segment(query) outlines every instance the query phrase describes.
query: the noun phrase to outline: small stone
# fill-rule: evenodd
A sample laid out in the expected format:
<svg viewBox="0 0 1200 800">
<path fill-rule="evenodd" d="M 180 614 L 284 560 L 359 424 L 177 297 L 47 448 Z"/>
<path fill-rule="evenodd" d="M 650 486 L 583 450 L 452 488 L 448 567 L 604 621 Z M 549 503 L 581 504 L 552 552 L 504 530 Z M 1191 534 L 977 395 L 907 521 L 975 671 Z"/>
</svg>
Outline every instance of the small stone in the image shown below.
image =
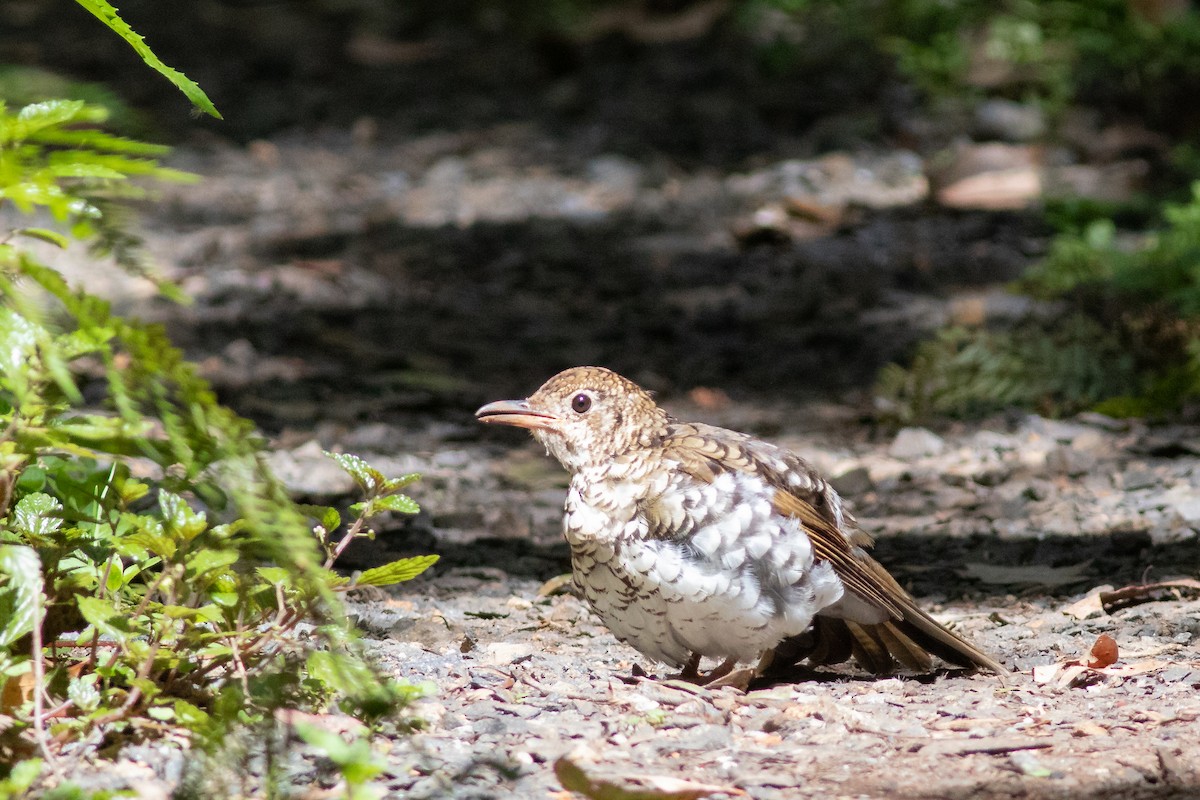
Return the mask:
<svg viewBox="0 0 1200 800">
<path fill-rule="evenodd" d="M 1110 585 L 1104 585 L 1095 588 L 1082 598 L 1063 609 L 1063 613 L 1078 620 L 1103 617 L 1106 613 L 1101 600 L 1101 594 L 1105 592 L 1112 592 L 1114 587 Z"/>
<path fill-rule="evenodd" d="M 1193 487 L 1186 485 L 1176 485 L 1163 495 L 1162 500 L 1165 505 L 1175 510 L 1183 520 L 1189 524 L 1200 522 L 1200 498 Z"/>
<path fill-rule="evenodd" d="M 1123 473 L 1122 478 L 1123 488 L 1127 491 L 1134 491 L 1156 487 L 1160 482 L 1160 477 L 1150 470 L 1133 470 Z"/>
<path fill-rule="evenodd" d="M 494 642 L 485 646 L 481 660 L 485 665 L 498 666 L 520 663 L 529 660 L 533 656 L 535 649 L 532 645 L 519 643 Z"/>
<path fill-rule="evenodd" d="M 889 449 L 889 455 L 898 459 L 906 459 L 937 455 L 941 454 L 945 448 L 945 442 L 941 437 L 925 428 L 904 428 L 898 432 Z"/>
<path fill-rule="evenodd" d="M 982 144 L 965 144 L 957 147 L 946 161 L 946 168 L 940 172 L 937 182 L 941 187 L 935 194 L 937 201 L 946 207 L 997 210 L 1013 210 L 1025 208 L 1040 197 L 1042 190 L 1038 151 L 1028 146 L 991 142 Z"/>
<path fill-rule="evenodd" d="M 1070 445 L 1073 449 L 1086 452 L 1099 452 L 1111 448 L 1111 441 L 1109 437 L 1098 431 L 1094 430 L 1086 430 L 1072 438 Z"/>
<path fill-rule="evenodd" d="M 845 496 L 853 496 L 865 493 L 873 487 L 869 469 L 863 465 L 849 470 L 832 479 L 831 483 L 836 491 Z"/>
<path fill-rule="evenodd" d="M 439 651 L 450 648 L 451 643 L 456 648 L 460 647 L 462 636 L 460 632 L 451 627 L 446 619 L 440 616 L 434 616 L 423 618 L 405 617 L 394 622 L 387 634 L 390 639 L 402 642 L 412 642 L 430 650 Z"/>
<path fill-rule="evenodd" d="M 1059 447 L 1050 451 L 1046 457 L 1046 469 L 1052 473 L 1075 477 L 1085 474 L 1094 468 L 1097 463 L 1097 457 L 1091 452 L 1077 449 L 1073 447 Z"/>
<path fill-rule="evenodd" d="M 994 138 L 1012 142 L 1022 142 L 1037 139 L 1046 133 L 1046 119 L 1041 109 L 1033 105 L 1002 99 L 993 99 L 980 103 L 975 110 L 975 126 L 977 134 L 985 138 Z"/>
<path fill-rule="evenodd" d="M 1196 670 L 1186 666 L 1177 666 L 1165 670 L 1157 675 L 1160 681 L 1166 683 L 1178 683 L 1187 682 Z"/>
</svg>

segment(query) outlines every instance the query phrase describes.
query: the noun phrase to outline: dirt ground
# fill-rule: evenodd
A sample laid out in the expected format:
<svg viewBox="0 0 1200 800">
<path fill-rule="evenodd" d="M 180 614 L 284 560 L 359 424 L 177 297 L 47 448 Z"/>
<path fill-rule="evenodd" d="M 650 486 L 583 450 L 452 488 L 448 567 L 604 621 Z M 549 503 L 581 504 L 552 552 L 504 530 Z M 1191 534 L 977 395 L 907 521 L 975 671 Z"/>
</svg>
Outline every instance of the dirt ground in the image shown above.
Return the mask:
<svg viewBox="0 0 1200 800">
<path fill-rule="evenodd" d="M 1200 794 L 1200 650 L 1200 599 L 1196 537 L 1185 517 L 1193 513 L 1197 484 L 1195 454 L 1161 455 L 1197 433 L 1108 426 L 1108 421 L 1057 423 L 1038 418 L 961 427 L 942 436 L 909 431 L 884 441 L 814 431 L 836 408 L 728 409 L 719 421 L 781 426 L 775 437 L 838 476 L 867 529 L 879 533 L 878 555 L 935 614 L 1015 669 L 1008 681 L 944 670 L 934 675 L 871 679 L 849 670 L 805 674 L 795 684 L 709 691 L 673 681 L 609 635 L 571 593 L 544 595 L 543 582 L 567 567 L 556 525 L 562 480 L 531 444 L 468 442 L 430 455 L 425 467 L 432 545 L 445 557 L 435 574 L 387 598 L 355 607 L 376 653 L 394 674 L 435 681 L 438 693 L 418 706 L 429 727 L 392 747 L 390 788 L 411 797 L 542 797 L 560 790 L 564 765 L 627 790 L 658 787 L 667 796 L 790 798 L 801 792 L 833 797 L 975 798 L 1194 797 Z M 1089 670 L 1090 649 L 1102 633 L 1117 641 L 1119 662 Z M 1174 586 L 1109 595 L 1100 592 L 1157 582 L 1186 578 Z M 386 540 L 405 552 L 415 534 L 398 531 Z M 653 783 L 663 777 L 708 786 Z M 630 677 L 639 663 L 653 678 Z M 682 403 L 679 414 L 696 415 L 699 410 Z"/>
<path fill-rule="evenodd" d="M 353 605 L 373 652 L 390 674 L 436 685 L 414 710 L 422 729 L 384 743 L 389 796 L 418 798 L 567 797 L 565 786 L 606 798 L 1187 798 L 1200 796 L 1200 428 L 1083 416 L 1059 422 L 1017 412 L 974 423 L 895 431 L 873 421 L 869 388 L 876 371 L 942 323 L 1015 319 L 1032 308 L 1002 287 L 1045 250 L 1047 232 L 1037 213 L 951 209 L 932 200 L 925 154 L 881 134 L 926 131 L 925 146 L 960 133 L 922 118 L 888 89 L 813 79 L 813 93 L 785 105 L 789 83 L 757 84 L 724 61 L 729 42 L 717 36 L 660 48 L 552 43 L 508 74 L 493 73 L 496 48 L 429 36 L 443 50 L 407 66 L 333 62 L 270 26 L 269 54 L 180 65 L 214 92 L 236 126 L 183 131 L 171 164 L 204 176 L 202 185 L 167 189 L 142 226 L 152 254 L 195 300 L 183 308 L 155 300 L 146 284 L 80 261 L 63 267 L 129 312 L 163 322 L 225 400 L 271 435 L 274 465 L 299 499 L 345 504 L 351 489 L 320 449 L 355 451 L 388 472 L 421 471 L 419 517 L 385 521 L 376 540 L 351 547 L 342 565 L 351 570 L 405 555 L 435 551 L 443 560 L 423 578 Z M 876 542 L 876 555 L 933 614 L 1013 667 L 1008 681 L 955 671 L 871 680 L 849 669 L 800 675 L 794 684 L 706 690 L 673 682 L 602 628 L 558 577 L 570 568 L 558 527 L 566 476 L 519 433 L 479 427 L 471 412 L 484 401 L 525 395 L 558 369 L 584 363 L 609 365 L 654 390 L 675 413 L 747 431 L 795 449 L 832 477 Z M 179 783 L 180 759 L 129 747 L 103 775 L 107 785 L 165 797 Z M 328 766 L 305 761 L 292 782 L 315 797 L 332 786 Z M 211 14 L 283 16 L 292 5 L 202 3 Z M 117 56 L 52 40 L 44 52 L 104 64 Z M 1087 666 L 1099 635 L 1113 638 L 1120 658 L 1110 666 Z M 195 36 L 198 50 L 224 53 L 230 43 L 219 29 Z M 283 89 L 266 79 L 275 62 L 296 68 Z M 361 34 L 330 26 L 326 38 L 361 41 Z M 871 135 L 857 135 L 867 106 Z"/>
<path fill-rule="evenodd" d="M 945 238 L 948 252 L 989 254 L 1009 272 L 1037 247 L 1020 217 L 883 211 L 814 239 L 746 247 L 731 231 L 763 197 L 737 188 L 790 169 L 782 163 L 721 177 L 691 171 L 657 178 L 636 164 L 605 161 L 589 172 L 521 167 L 520 156 L 541 134 L 508 128 L 510 140 L 438 139 L 385 148 L 285 140 L 181 150 L 174 161 L 207 176 L 199 189 L 172 190 L 150 216 L 145 233 L 156 256 L 197 300 L 185 308 L 152 301 L 145 288 L 115 273 L 83 276 L 121 304 L 165 323 L 226 399 L 271 434 L 275 466 L 299 499 L 346 503 L 350 488 L 320 449 L 358 452 L 388 472 L 423 472 L 413 493 L 426 511 L 383 525 L 376 541 L 347 550 L 343 566 L 351 570 L 409 553 L 437 552 L 443 560 L 427 577 L 355 606 L 372 648 L 389 673 L 437 685 L 415 710 L 425 727 L 389 742 L 386 785 L 396 797 L 543 797 L 588 784 L 600 797 L 794 796 L 944 798 L 1191 797 L 1200 795 L 1199 598 L 1200 428 L 1083 416 L 1062 422 L 1016 413 L 974 423 L 894 431 L 873 423 L 861 385 L 866 368 L 963 307 L 1011 315 L 1013 300 L 978 275 L 935 292 L 912 289 L 908 248 Z M 658 390 L 675 413 L 750 432 L 791 447 L 835 479 L 867 530 L 879 536 L 875 553 L 930 610 L 1015 669 L 1009 681 L 952 672 L 871 680 L 849 671 L 806 674 L 795 684 L 709 691 L 676 684 L 605 632 L 569 591 L 542 595 L 542 586 L 570 568 L 558 527 L 566 476 L 517 432 L 483 430 L 471 413 L 483 400 L 522 396 L 562 365 L 608 362 Z M 132 748 L 114 785 L 151 779 L 169 791 L 179 772 Z M 1120 660 L 1105 668 L 1085 666 L 1100 633 L 1116 640 Z M 818 294 L 831 316 L 796 316 L 795 299 Z M 328 783 L 328 772 L 306 761 L 293 783 Z M 852 271 L 876 247 L 869 287 Z M 643 213 L 658 221 L 641 228 L 625 224 Z M 843 328 L 822 328 L 835 311 Z"/>
</svg>

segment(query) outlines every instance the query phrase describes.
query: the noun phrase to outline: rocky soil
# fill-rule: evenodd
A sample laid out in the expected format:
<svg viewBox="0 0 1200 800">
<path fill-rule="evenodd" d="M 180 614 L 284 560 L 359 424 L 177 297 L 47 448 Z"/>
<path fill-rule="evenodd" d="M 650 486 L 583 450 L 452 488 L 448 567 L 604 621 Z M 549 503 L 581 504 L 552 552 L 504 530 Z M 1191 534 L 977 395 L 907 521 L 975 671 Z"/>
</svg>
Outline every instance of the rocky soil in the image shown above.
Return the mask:
<svg viewBox="0 0 1200 800">
<path fill-rule="evenodd" d="M 402 147 L 287 141 L 183 150 L 175 161 L 208 177 L 199 188 L 172 190 L 152 213 L 145 233 L 160 262 L 197 300 L 184 308 L 155 301 L 142 283 L 87 268 L 77 274 L 133 312 L 164 321 L 226 399 L 273 434 L 274 465 L 300 499 L 344 503 L 352 489 L 321 449 L 358 452 L 388 472 L 423 472 L 414 494 L 426 512 L 383 525 L 376 541 L 349 549 L 342 562 L 349 570 L 420 551 L 443 557 L 427 577 L 354 606 L 374 652 L 389 673 L 437 686 L 414 710 L 424 727 L 390 742 L 385 785 L 398 797 L 539 797 L 582 787 L 601 797 L 795 797 L 799 791 L 833 797 L 1191 797 L 1199 793 L 1200 551 L 1200 430 L 1086 416 L 1061 422 L 1021 414 L 941 428 L 890 431 L 870 423 L 860 390 L 835 403 L 804 398 L 859 384 L 887 356 L 946 319 L 1018 316 L 1029 308 L 993 286 L 1042 246 L 1024 218 L 988 213 L 917 213 L 923 182 L 909 156 L 856 156 L 781 162 L 737 174 L 663 173 L 613 157 L 547 170 L 521 160 L 539 136 L 514 128 L 487 138 L 423 138 Z M 481 429 L 470 414 L 484 400 L 526 394 L 560 366 L 607 362 L 656 388 L 677 414 L 755 433 L 801 452 L 835 480 L 877 542 L 876 555 L 931 611 L 1014 668 L 1010 680 L 952 672 L 869 680 L 850 669 L 802 675 L 796 684 L 709 691 L 675 683 L 603 630 L 567 588 L 546 584 L 570 568 L 558 527 L 566 476 L 518 433 Z M 87 779 L 169 792 L 184 768 L 169 750 L 135 749 Z M 768 210 L 800 186 L 845 217 L 811 230 L 774 229 Z M 297 785 L 333 785 L 327 766 L 302 759 L 290 779 Z M 1101 633 L 1117 642 L 1119 661 L 1093 669 L 1089 653 Z M 924 263 L 938 292 L 912 283 Z M 884 208 L 861 212 L 866 197 Z"/>
<path fill-rule="evenodd" d="M 337 502 L 351 487 L 320 453 L 322 447 L 355 450 L 389 473 L 422 471 L 424 479 L 412 489 L 426 511 L 382 526 L 379 538 L 348 550 L 345 566 L 356 569 L 401 555 L 438 551 L 443 560 L 426 575 L 389 593 L 360 596 L 352 606 L 374 656 L 389 674 L 434 687 L 412 710 L 421 729 L 380 743 L 389 767 L 380 780 L 390 796 L 419 798 L 572 797 L 563 787 L 586 788 L 596 797 L 711 797 L 1024 798 L 1191 798 L 1200 793 L 1200 546 L 1200 428 L 1144 426 L 1091 415 L 1063 422 L 1021 415 L 933 431 L 916 427 L 885 435 L 860 423 L 852 409 L 834 404 L 731 404 L 715 409 L 704 394 L 668 403 L 676 414 L 752 431 L 797 450 L 835 479 L 866 529 L 879 535 L 875 553 L 936 617 L 989 650 L 1014 670 L 1007 680 L 943 669 L 933 674 L 869 678 L 849 667 L 799 674 L 795 683 L 713 690 L 680 683 L 612 637 L 559 578 L 570 566 L 557 526 L 566 479 L 560 469 L 517 432 L 477 428 L 467 407 L 423 434 L 380 423 L 322 426 L 314 436 L 290 432 L 276 441 L 274 464 L 299 497 Z M 143 749 L 127 752 L 119 785 L 170 785 L 179 775 Z M 289 770 L 289 783 L 314 788 L 337 784 L 328 764 L 299 758 Z M 1112 637 L 1119 653 L 1114 664 L 1092 652 L 1100 636 Z"/>
<path fill-rule="evenodd" d="M 423 732 L 393 744 L 389 787 L 413 797 L 542 797 L 579 776 L 628 789 L 657 787 L 662 796 L 837 797 L 1193 797 L 1200 791 L 1200 648 L 1198 431 L 1148 428 L 1096 417 L 1062 423 L 1033 417 L 955 428 L 940 435 L 918 428 L 876 441 L 834 407 L 730 408 L 711 414 L 684 401 L 675 411 L 753 430 L 774 430 L 773 439 L 798 450 L 837 479 L 866 529 L 879 535 L 876 553 L 937 617 L 999 656 L 1015 672 L 1007 681 L 953 671 L 871 680 L 848 669 L 804 675 L 796 684 L 705 690 L 665 679 L 664 671 L 613 639 L 569 591 L 547 591 L 546 581 L 567 567 L 556 528 L 563 478 L 534 447 L 501 435 L 391 462 L 396 469 L 424 469 L 421 497 L 432 513 L 381 542 L 406 553 L 419 541 L 445 557 L 435 573 L 387 598 L 358 604 L 356 612 L 382 662 L 397 675 L 436 682 L 438 691 L 416 709 L 429 723 Z M 1090 668 L 1091 650 L 1101 634 L 1116 640 L 1120 659 L 1110 666 Z M 276 457 L 298 465 L 309 459 L 302 447 Z M 655 677 L 633 678 L 635 664 Z"/>
</svg>

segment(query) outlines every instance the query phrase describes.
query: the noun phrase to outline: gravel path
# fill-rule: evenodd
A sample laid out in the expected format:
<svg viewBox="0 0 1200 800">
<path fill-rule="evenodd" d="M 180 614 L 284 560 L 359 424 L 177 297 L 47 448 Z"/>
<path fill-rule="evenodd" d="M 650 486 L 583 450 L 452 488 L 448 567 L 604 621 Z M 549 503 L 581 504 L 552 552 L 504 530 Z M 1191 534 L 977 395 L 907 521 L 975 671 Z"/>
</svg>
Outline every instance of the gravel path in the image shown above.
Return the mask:
<svg viewBox="0 0 1200 800">
<path fill-rule="evenodd" d="M 708 418 L 750 429 L 776 429 L 774 439 L 804 453 L 839 481 L 866 529 L 879 533 L 878 555 L 935 614 L 1016 669 L 1010 681 L 951 672 L 871 680 L 850 670 L 806 675 L 795 684 L 711 691 L 663 679 L 663 672 L 614 639 L 568 591 L 545 595 L 542 581 L 568 568 L 556 527 L 562 479 L 550 462 L 516 436 L 492 435 L 394 465 L 426 471 L 419 495 L 433 515 L 384 536 L 376 543 L 402 553 L 419 541 L 445 554 L 435 573 L 391 596 L 355 606 L 375 653 L 391 674 L 437 683 L 437 693 L 417 706 L 428 727 L 392 745 L 388 786 L 411 797 L 545 797 L 572 780 L 611 781 L 623 789 L 656 788 L 665 796 L 834 797 L 992 798 L 1023 797 L 1194 797 L 1200 794 L 1200 600 L 1196 527 L 1200 473 L 1195 429 L 1151 429 L 1096 417 L 1060 423 L 1035 417 L 935 433 L 915 428 L 877 442 L 830 407 L 800 409 L 731 407 Z M 1188 575 L 1194 580 L 1120 601 L 1097 591 Z M 1088 669 L 1089 651 L 1101 633 L 1115 639 L 1121 655 L 1111 667 Z M 842 444 L 813 429 L 841 417 Z M 675 409 L 685 417 L 703 413 L 686 402 Z M 636 664 L 656 677 L 632 678 Z M 660 783 L 665 777 L 709 786 Z M 787 423 L 806 419 L 809 431 Z"/>
<path fill-rule="evenodd" d="M 986 314 L 1021 314 L 986 292 L 988 280 L 1014 274 L 1037 247 L 1017 220 L 988 216 L 877 213 L 771 250 L 739 243 L 736 226 L 792 167 L 782 162 L 746 176 L 677 175 L 603 157 L 556 173 L 553 154 L 537 150 L 537 170 L 520 160 L 529 138 L 519 130 L 483 141 L 430 137 L 391 151 L 260 142 L 242 150 L 184 151 L 177 162 L 212 176 L 202 187 L 170 195 L 151 218 L 150 244 L 170 272 L 199 300 L 190 308 L 151 306 L 143 289 L 81 266 L 92 285 L 168 326 L 226 399 L 274 435 L 274 465 L 302 500 L 347 503 L 351 487 L 321 449 L 357 452 L 388 473 L 423 472 L 413 494 L 427 511 L 417 518 L 385 521 L 376 540 L 347 550 L 343 566 L 355 568 L 422 551 L 443 556 L 428 576 L 354 606 L 372 649 L 389 673 L 437 686 L 416 708 L 424 728 L 377 745 L 388 753 L 387 787 L 406 797 L 544 797 L 585 784 L 606 798 L 657 797 L 1147 798 L 1200 796 L 1200 592 L 1185 583 L 1109 595 L 1104 590 L 1200 576 L 1200 428 L 1155 427 L 1088 416 L 1063 422 L 1019 415 L 948 428 L 884 434 L 862 423 L 857 406 L 752 401 L 785 395 L 815 369 L 833 386 L 860 385 L 880 362 L 955 313 L 955 298 L 902 291 L 915 280 L 977 289 Z M 868 680 L 852 671 L 804 675 L 796 684 L 710 691 L 632 674 L 658 671 L 603 630 L 569 590 L 543 595 L 544 584 L 570 568 L 558 527 L 566 474 L 517 433 L 482 430 L 469 413 L 493 391 L 529 391 L 552 372 L 578 361 L 603 362 L 659 390 L 677 415 L 743 430 L 794 449 L 835 479 L 867 531 L 877 534 L 876 556 L 936 615 L 1015 668 L 1011 681 L 956 673 Z M 179 755 L 129 747 L 116 765 L 87 773 L 92 782 L 169 792 L 179 777 Z M 1115 639 L 1120 660 L 1105 669 L 1082 666 L 1100 633 Z M 731 401 L 719 390 L 776 386 Z M 667 303 L 673 327 L 646 312 Z M 830 315 L 801 318 L 799 299 Z"/>
</svg>

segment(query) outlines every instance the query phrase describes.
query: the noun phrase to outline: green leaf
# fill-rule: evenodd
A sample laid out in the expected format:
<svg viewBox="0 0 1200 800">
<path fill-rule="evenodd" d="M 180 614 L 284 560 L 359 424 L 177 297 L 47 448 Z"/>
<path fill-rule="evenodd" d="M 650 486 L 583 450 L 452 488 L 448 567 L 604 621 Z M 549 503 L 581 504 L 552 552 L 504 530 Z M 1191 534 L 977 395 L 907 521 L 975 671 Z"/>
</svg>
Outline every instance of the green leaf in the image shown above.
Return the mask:
<svg viewBox="0 0 1200 800">
<path fill-rule="evenodd" d="M 84 101 L 74 100 L 53 99 L 27 105 L 19 110 L 12 124 L 0 129 L 0 145 L 22 141 L 44 129 L 59 127 L 67 123 L 77 121 L 82 117 L 87 121 L 101 121 L 106 112 L 97 106 L 90 109 Z"/>
<path fill-rule="evenodd" d="M 41 773 L 43 762 L 40 758 L 31 758 L 18 762 L 12 766 L 10 773 L 4 782 L 5 788 L 13 792 L 13 796 L 18 796 L 29 789 Z"/>
<path fill-rule="evenodd" d="M 119 487 L 119 492 L 122 502 L 128 505 L 148 495 L 150 489 L 149 485 L 140 481 L 132 480 L 124 480 Z"/>
<path fill-rule="evenodd" d="M 189 541 L 204 531 L 207 527 L 206 515 L 202 512 L 198 513 L 194 512 L 185 500 L 179 495 L 160 489 L 158 498 L 160 510 L 162 514 L 165 529 L 171 534 Z"/>
<path fill-rule="evenodd" d="M 130 628 L 127 615 L 116 607 L 110 600 L 87 596 L 78 596 L 76 600 L 80 613 L 88 623 L 94 626 L 100 633 L 111 637 L 119 642 L 126 642 L 130 632 Z"/>
<path fill-rule="evenodd" d="M 164 527 L 159 521 L 151 517 L 123 512 L 121 519 L 135 525 L 135 532 L 119 539 L 115 544 L 119 553 L 133 557 L 138 557 L 137 550 L 143 550 L 149 553 L 169 559 L 173 557 L 177 548 L 177 542 L 166 534 Z"/>
<path fill-rule="evenodd" d="M 18 405 L 23 404 L 29 391 L 30 383 L 31 364 L 37 353 L 38 340 L 45 332 L 33 323 L 10 308 L 0 308 L 0 386 L 10 390 L 15 397 Z"/>
<path fill-rule="evenodd" d="M 37 492 L 44 488 L 46 484 L 46 470 L 39 466 L 30 466 L 22 470 L 16 482 L 15 486 L 17 494 L 24 494 Z"/>
<path fill-rule="evenodd" d="M 338 667 L 338 655 L 325 651 L 313 651 L 306 660 L 306 673 L 311 677 L 334 689 L 341 688 L 341 671 Z"/>
<path fill-rule="evenodd" d="M 386 765 L 382 757 L 371 750 L 369 741 L 363 738 L 356 738 L 351 742 L 344 741 L 339 734 L 308 723 L 294 723 L 293 727 L 299 737 L 335 764 L 350 788 L 361 787 L 364 783 L 382 772 Z M 351 797 L 368 796 L 351 792 Z"/>
<path fill-rule="evenodd" d="M 336 530 L 341 524 L 341 517 L 339 512 L 335 508 L 327 506 L 306 504 L 298 504 L 297 507 L 301 512 L 310 517 L 317 520 L 320 525 L 328 532 Z"/>
<path fill-rule="evenodd" d="M 413 472 L 394 478 L 388 479 L 385 483 L 384 490 L 388 492 L 392 492 L 402 488 L 420 479 L 422 474 Z"/>
<path fill-rule="evenodd" d="M 219 622 L 225 618 L 224 613 L 218 605 L 210 604 L 199 607 L 195 609 L 197 620 L 202 622 L 213 623 Z"/>
<path fill-rule="evenodd" d="M 74 178 L 104 180 L 126 180 L 128 176 L 124 172 L 118 171 L 102 165 L 76 162 L 52 165 L 46 169 L 47 174 L 55 178 Z"/>
<path fill-rule="evenodd" d="M 205 726 L 209 723 L 209 716 L 206 712 L 194 705 L 184 700 L 174 700 L 174 709 L 176 718 L 180 724 L 194 731 Z"/>
<path fill-rule="evenodd" d="M 272 585 L 282 585 L 286 587 L 292 585 L 292 574 L 286 569 L 278 567 L 260 567 L 255 570 L 258 575 Z"/>
<path fill-rule="evenodd" d="M 114 7 L 104 0 L 75 0 L 83 7 L 99 19 L 128 43 L 141 57 L 146 64 L 163 75 L 185 94 L 196 108 L 218 119 L 223 119 L 211 101 L 198 85 L 189 79 L 184 74 L 166 66 L 145 43 L 142 37 L 135 33 L 129 25 L 123 21 Z"/>
<path fill-rule="evenodd" d="M 357 580 L 356 585 L 386 586 L 413 579 L 418 576 L 439 560 L 439 555 L 424 555 L 397 560 L 385 565 L 364 571 Z"/>
<path fill-rule="evenodd" d="M 32 631 L 36 624 L 43 588 L 43 584 L 40 560 L 34 548 L 18 545 L 0 545 L 0 593 L 0 647 L 8 645 Z"/>
<path fill-rule="evenodd" d="M 55 231 L 43 228 L 20 228 L 12 231 L 13 235 L 37 239 L 54 245 L 62 249 L 66 249 L 69 243 L 68 237 Z"/>
<path fill-rule="evenodd" d="M 47 494 L 39 492 L 24 496 L 17 504 L 13 514 L 12 525 L 15 530 L 33 538 L 42 539 L 51 535 L 60 529 L 63 524 L 62 514 L 63 506 L 58 500 Z"/>
<path fill-rule="evenodd" d="M 325 451 L 325 455 L 335 460 L 343 470 L 347 472 L 366 493 L 373 494 L 383 489 L 386 484 L 386 479 L 382 473 L 357 456 L 350 454 L 342 454 Z"/>
<path fill-rule="evenodd" d="M 164 156 L 170 152 L 170 148 L 164 145 L 145 142 L 118 136 L 93 128 L 75 129 L 52 128 L 38 132 L 36 139 L 38 143 L 55 145 L 82 151 L 100 151 L 146 157 Z"/>
<path fill-rule="evenodd" d="M 398 494 L 377 497 L 370 504 L 374 511 L 390 511 L 409 514 L 415 514 L 419 512 L 420 508 L 418 504 L 406 495 Z"/>
<path fill-rule="evenodd" d="M 215 570 L 230 566 L 239 560 L 238 552 L 231 550 L 217 550 L 205 548 L 189 554 L 184 560 L 187 579 L 192 580 Z"/>
<path fill-rule="evenodd" d="M 83 414 L 54 422 L 54 430 L 68 436 L 70 440 L 84 445 L 97 443 L 118 445 L 115 440 L 130 439 L 148 435 L 153 431 L 153 423 L 148 420 L 139 420 L 133 422 L 120 417 L 104 416 L 97 414 Z"/>
<path fill-rule="evenodd" d="M 210 599 L 216 604 L 228 608 L 236 608 L 241 602 L 241 596 L 236 592 L 211 592 Z"/>
</svg>

